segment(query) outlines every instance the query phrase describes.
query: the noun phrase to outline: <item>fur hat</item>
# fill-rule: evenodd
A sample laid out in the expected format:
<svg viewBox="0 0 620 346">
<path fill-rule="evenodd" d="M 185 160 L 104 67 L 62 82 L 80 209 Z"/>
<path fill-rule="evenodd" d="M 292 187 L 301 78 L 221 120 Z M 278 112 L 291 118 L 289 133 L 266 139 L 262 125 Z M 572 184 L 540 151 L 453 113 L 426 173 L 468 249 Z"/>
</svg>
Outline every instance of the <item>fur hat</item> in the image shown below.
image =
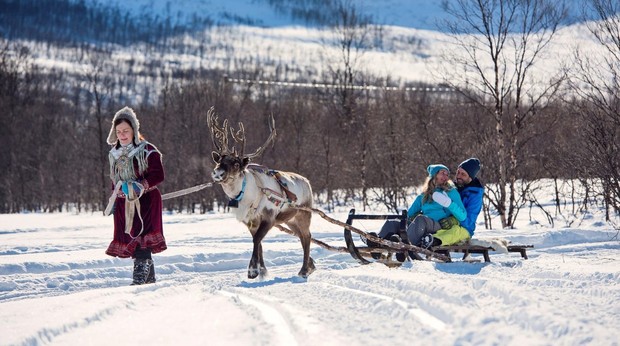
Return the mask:
<svg viewBox="0 0 620 346">
<path fill-rule="evenodd" d="M 140 138 L 139 129 L 140 124 L 138 119 L 136 115 L 132 109 L 128 107 L 124 107 L 116 113 L 112 121 L 112 125 L 107 139 L 107 143 L 111 145 L 116 145 L 118 141 L 115 128 L 115 122 L 119 119 L 124 119 L 128 120 L 134 132 L 134 141 L 136 145 L 141 142 Z"/>
<path fill-rule="evenodd" d="M 444 169 L 448 171 L 448 173 L 450 172 L 448 168 L 444 165 L 440 164 L 432 164 L 427 167 L 427 171 L 429 175 L 429 178 L 434 178 L 437 173 L 441 170 Z"/>
<path fill-rule="evenodd" d="M 479 159 L 475 158 L 469 158 L 462 162 L 459 166 L 459 168 L 461 168 L 467 172 L 471 179 L 475 178 L 480 169 L 480 163 Z"/>
</svg>

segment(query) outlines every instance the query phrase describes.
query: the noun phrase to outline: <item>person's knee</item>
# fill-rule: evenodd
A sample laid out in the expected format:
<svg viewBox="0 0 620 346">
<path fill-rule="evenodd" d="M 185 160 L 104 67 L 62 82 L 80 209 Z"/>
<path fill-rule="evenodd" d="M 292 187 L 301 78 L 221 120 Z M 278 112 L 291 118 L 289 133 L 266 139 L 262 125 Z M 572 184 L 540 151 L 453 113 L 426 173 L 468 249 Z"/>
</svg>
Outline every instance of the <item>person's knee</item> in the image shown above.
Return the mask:
<svg viewBox="0 0 620 346">
<path fill-rule="evenodd" d="M 449 229 L 442 229 L 437 232 L 434 237 L 440 240 L 443 245 L 451 245 L 456 244 L 462 241 L 464 241 L 470 238 L 469 233 L 463 227 L 459 226 L 455 226 Z"/>
<path fill-rule="evenodd" d="M 388 239 L 393 234 L 399 234 L 400 226 L 400 222 L 398 221 L 391 220 L 386 222 L 385 222 L 381 229 L 378 236 L 384 239 Z"/>
<path fill-rule="evenodd" d="M 407 235 L 409 240 L 412 245 L 414 245 L 418 246 L 424 234 L 424 229 L 418 227 L 414 227 L 417 225 L 412 224 L 408 227 L 407 231 Z"/>
</svg>

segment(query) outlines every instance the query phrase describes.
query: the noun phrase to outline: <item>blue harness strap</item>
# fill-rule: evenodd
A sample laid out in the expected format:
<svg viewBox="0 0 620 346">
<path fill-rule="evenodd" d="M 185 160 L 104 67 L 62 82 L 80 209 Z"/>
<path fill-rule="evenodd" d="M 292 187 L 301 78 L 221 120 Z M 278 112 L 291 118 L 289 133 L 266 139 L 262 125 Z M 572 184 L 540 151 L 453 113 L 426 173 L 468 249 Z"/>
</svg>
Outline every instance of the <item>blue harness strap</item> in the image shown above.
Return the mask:
<svg viewBox="0 0 620 346">
<path fill-rule="evenodd" d="M 239 203 L 240 202 L 244 195 L 246 185 L 246 181 L 247 179 L 245 175 L 244 174 L 244 178 L 242 184 L 241 190 L 239 194 L 233 199 L 229 200 L 228 205 L 230 207 L 237 208 Z"/>
</svg>

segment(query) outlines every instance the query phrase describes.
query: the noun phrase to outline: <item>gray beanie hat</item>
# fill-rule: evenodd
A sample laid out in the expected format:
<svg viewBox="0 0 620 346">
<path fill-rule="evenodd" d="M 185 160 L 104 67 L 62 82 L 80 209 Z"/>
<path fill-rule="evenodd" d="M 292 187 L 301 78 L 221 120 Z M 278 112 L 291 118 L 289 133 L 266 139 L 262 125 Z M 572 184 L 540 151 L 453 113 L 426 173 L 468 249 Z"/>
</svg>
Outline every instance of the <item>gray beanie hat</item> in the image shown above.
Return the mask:
<svg viewBox="0 0 620 346">
<path fill-rule="evenodd" d="M 140 138 L 139 129 L 140 124 L 138 119 L 136 115 L 132 109 L 128 107 L 124 107 L 116 113 L 112 121 L 112 125 L 107 139 L 107 143 L 111 145 L 116 145 L 118 141 L 115 129 L 115 122 L 119 119 L 124 119 L 128 120 L 134 132 L 134 141 L 136 145 L 141 142 Z"/>
</svg>

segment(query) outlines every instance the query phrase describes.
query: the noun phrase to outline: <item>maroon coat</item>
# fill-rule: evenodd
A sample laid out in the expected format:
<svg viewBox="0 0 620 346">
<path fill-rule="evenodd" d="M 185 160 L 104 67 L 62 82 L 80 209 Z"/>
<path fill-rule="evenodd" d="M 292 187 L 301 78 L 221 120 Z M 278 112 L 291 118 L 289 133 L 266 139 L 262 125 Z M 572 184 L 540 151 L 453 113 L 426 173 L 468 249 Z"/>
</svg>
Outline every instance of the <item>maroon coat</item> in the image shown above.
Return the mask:
<svg viewBox="0 0 620 346">
<path fill-rule="evenodd" d="M 134 168 L 138 181 L 144 185 L 146 191 L 140 198 L 140 208 L 143 224 L 138 216 L 137 209 L 135 214 L 131 231 L 131 236 L 125 233 L 125 200 L 124 195 L 116 198 L 114 213 L 114 237 L 107 250 L 106 254 L 123 258 L 135 257 L 134 255 L 137 247 L 139 246 L 143 249 L 150 249 L 152 253 L 158 253 L 167 249 L 167 247 L 163 233 L 162 212 L 163 207 L 161 194 L 156 186 L 164 180 L 164 171 L 160 154 L 152 145 L 147 144 L 145 149 L 149 151 L 153 150 L 147 158 L 148 167 L 141 176 L 138 172 L 138 164 L 136 159 L 133 160 Z M 140 232 L 142 225 L 144 227 L 141 235 L 136 237 Z"/>
</svg>

